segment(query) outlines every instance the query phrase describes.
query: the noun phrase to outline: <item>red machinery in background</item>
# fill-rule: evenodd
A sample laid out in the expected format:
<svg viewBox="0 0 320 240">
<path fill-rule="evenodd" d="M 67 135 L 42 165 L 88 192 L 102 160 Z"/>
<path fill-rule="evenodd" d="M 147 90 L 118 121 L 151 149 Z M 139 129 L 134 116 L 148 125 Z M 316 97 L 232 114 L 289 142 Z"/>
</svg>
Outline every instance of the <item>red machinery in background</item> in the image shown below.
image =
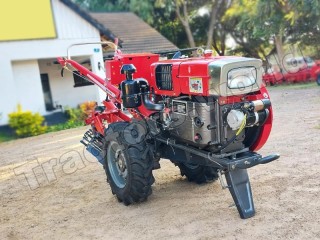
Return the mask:
<svg viewBox="0 0 320 240">
<path fill-rule="evenodd" d="M 160 60 L 160 54 L 147 53 L 131 54 L 122 54 L 114 43 L 106 42 L 116 49 L 113 59 L 105 61 L 106 79 L 101 78 L 70 58 L 57 58 L 64 69 L 74 68 L 85 78 L 98 86 L 106 92 L 106 99 L 86 120 L 86 124 L 91 125 L 91 129 L 85 133 L 82 142 L 86 147 L 103 164 L 113 194 L 126 205 L 146 200 L 151 193 L 154 180 L 152 171 L 160 167 L 159 160 L 163 158 L 171 160 L 189 180 L 199 183 L 209 182 L 219 178 L 223 187 L 229 189 L 241 217 L 246 218 L 253 216 L 255 212 L 247 169 L 256 165 L 270 162 L 279 158 L 277 154 L 263 157 L 256 152 L 267 142 L 272 126 L 272 109 L 269 95 L 262 82 L 261 61 L 257 59 L 231 56 L 227 57 L 213 57 L 211 51 L 195 50 L 197 56 L 190 57 L 177 51 L 171 59 Z"/>
<path fill-rule="evenodd" d="M 266 85 L 276 85 L 286 83 L 303 83 L 311 81 L 316 81 L 319 86 L 320 84 L 320 60 L 313 61 L 310 57 L 295 57 L 293 58 L 286 59 L 283 64 L 283 68 L 281 72 L 279 67 L 274 68 L 270 68 L 263 76 L 263 80 Z"/>
</svg>

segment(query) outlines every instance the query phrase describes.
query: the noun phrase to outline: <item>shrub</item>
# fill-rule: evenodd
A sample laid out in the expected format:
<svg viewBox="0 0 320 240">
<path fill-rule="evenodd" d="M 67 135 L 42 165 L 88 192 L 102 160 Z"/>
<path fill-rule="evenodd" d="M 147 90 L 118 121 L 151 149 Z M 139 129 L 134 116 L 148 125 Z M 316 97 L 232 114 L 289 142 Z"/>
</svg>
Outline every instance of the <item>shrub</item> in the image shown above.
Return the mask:
<svg viewBox="0 0 320 240">
<path fill-rule="evenodd" d="M 94 101 L 88 101 L 79 105 L 79 108 L 70 108 L 66 107 L 65 109 L 65 113 L 69 119 L 68 122 L 75 123 L 81 122 L 84 123 L 84 121 L 94 110 L 96 106 L 96 102 Z"/>
<path fill-rule="evenodd" d="M 43 126 L 44 118 L 38 113 L 33 113 L 30 111 L 22 111 L 21 105 L 18 105 L 18 107 L 17 111 L 9 114 L 9 126 L 13 128 L 18 137 L 25 137 L 34 136 L 42 134 L 46 132 L 47 128 L 46 126 Z"/>
<path fill-rule="evenodd" d="M 86 119 L 94 110 L 97 105 L 98 104 L 94 101 L 88 101 L 86 102 L 85 102 L 81 104 L 80 103 L 80 108 L 81 110 L 85 116 Z"/>
<path fill-rule="evenodd" d="M 81 103 L 80 108 L 73 108 L 65 107 L 65 111 L 64 111 L 68 119 L 68 121 L 67 122 L 51 126 L 49 126 L 47 131 L 49 132 L 53 132 L 62 130 L 74 128 L 78 127 L 83 126 L 85 125 L 85 121 L 84 121 L 87 117 L 88 106 L 87 108 L 86 103 L 84 103 L 85 105 L 82 104 Z M 81 107 L 82 105 L 84 106 L 82 107 Z"/>
<path fill-rule="evenodd" d="M 70 108 L 66 107 L 65 109 L 65 113 L 68 118 L 68 121 L 75 122 L 83 122 L 85 118 L 85 116 L 83 112 L 82 113 L 81 109 L 77 108 Z"/>
</svg>

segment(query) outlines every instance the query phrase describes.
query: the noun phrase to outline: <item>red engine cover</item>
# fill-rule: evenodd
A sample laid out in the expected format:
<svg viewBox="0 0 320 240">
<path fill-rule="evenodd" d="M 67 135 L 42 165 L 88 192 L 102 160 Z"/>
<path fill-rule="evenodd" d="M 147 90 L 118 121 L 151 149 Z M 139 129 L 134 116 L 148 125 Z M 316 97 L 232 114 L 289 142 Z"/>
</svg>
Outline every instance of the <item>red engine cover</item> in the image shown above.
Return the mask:
<svg viewBox="0 0 320 240">
<path fill-rule="evenodd" d="M 136 67 L 137 71 L 134 75 L 134 78 L 144 78 L 148 81 L 151 77 L 151 71 L 150 67 L 152 63 L 159 61 L 159 56 L 158 54 L 146 53 L 141 53 L 139 54 L 122 54 L 118 55 L 113 59 L 115 60 L 109 60 L 105 61 L 106 77 L 113 85 L 119 85 L 124 79 L 125 81 L 125 76 L 120 73 L 120 70 L 123 64 L 132 64 Z"/>
<path fill-rule="evenodd" d="M 206 57 L 193 58 L 181 59 L 174 59 L 163 61 L 153 63 L 151 67 L 151 72 L 156 73 L 157 66 L 162 65 L 172 65 L 172 78 L 173 90 L 164 90 L 159 88 L 157 85 L 156 75 L 152 74 L 149 82 L 150 86 L 154 88 L 156 94 L 170 96 L 178 96 L 182 94 L 190 95 L 194 95 L 209 96 L 209 92 L 210 88 L 209 84 L 210 80 L 209 71 L 209 64 L 218 60 L 225 59 L 232 59 L 236 57 L 230 56 L 217 56 L 215 57 L 210 56 Z"/>
</svg>

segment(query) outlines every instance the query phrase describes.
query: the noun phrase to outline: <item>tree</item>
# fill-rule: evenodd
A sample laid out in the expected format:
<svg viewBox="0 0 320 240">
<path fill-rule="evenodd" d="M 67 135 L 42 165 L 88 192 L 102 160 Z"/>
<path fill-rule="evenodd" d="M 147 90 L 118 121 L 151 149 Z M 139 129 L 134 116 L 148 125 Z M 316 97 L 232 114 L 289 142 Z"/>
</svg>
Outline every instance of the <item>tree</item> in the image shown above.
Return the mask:
<svg viewBox="0 0 320 240">
<path fill-rule="evenodd" d="M 159 11 L 159 6 L 166 10 L 164 11 L 171 16 L 168 22 L 163 18 L 159 18 L 168 24 L 166 25 L 172 28 L 172 31 L 178 32 L 174 39 L 163 32 L 163 24 L 153 25 L 163 34 L 180 47 L 193 47 L 201 45 L 208 49 L 214 48 L 219 55 L 224 55 L 226 48 L 225 44 L 226 38 L 226 34 L 221 24 L 221 20 L 224 14 L 232 2 L 232 0 L 199 0 L 195 1 L 187 0 L 177 0 L 173 1 L 165 0 L 156 0 L 158 7 L 155 12 Z M 181 31 L 180 27 L 184 29 L 184 35 Z M 175 15 L 171 15 L 173 11 Z"/>
<path fill-rule="evenodd" d="M 95 12 L 106 12 L 125 11 L 129 11 L 133 12 L 141 18 L 146 22 L 159 31 L 166 37 L 170 40 L 177 45 L 182 46 L 188 45 L 184 40 L 185 36 L 182 27 L 179 21 L 176 17 L 174 7 L 175 4 L 174 1 L 168 0 L 73 0 L 82 7 L 90 11 Z"/>
<path fill-rule="evenodd" d="M 277 52 L 280 60 L 284 58 L 284 46 L 288 43 L 298 43 L 302 45 L 313 47 L 319 45 L 320 33 L 320 4 L 319 0 L 309 0 L 305 1 L 289 0 L 274 0 L 272 1 L 260 0 L 177 0 L 173 1 L 169 0 L 73 0 L 92 11 L 132 11 L 157 30 L 180 48 L 187 47 L 204 46 L 209 49 L 213 48 L 219 55 L 224 55 L 226 51 L 226 41 L 232 37 L 238 46 L 232 51 L 247 56 L 259 58 L 265 58 L 272 53 Z"/>
<path fill-rule="evenodd" d="M 282 69 L 282 63 L 284 56 L 284 51 L 283 46 L 288 28 L 293 22 L 292 21 L 295 16 L 293 15 L 295 14 L 293 10 L 292 5 L 288 0 L 280 0 L 270 1 L 258 0 L 256 7 L 256 13 L 252 19 L 252 23 L 256 26 L 254 29 L 254 35 L 257 37 L 263 37 L 267 39 L 272 39 L 274 43 L 277 52 L 278 58 L 278 63 Z"/>
<path fill-rule="evenodd" d="M 189 18 L 190 18 L 188 8 L 188 1 L 186 0 L 182 1 L 176 0 L 175 3 L 176 3 L 175 10 L 176 14 L 178 18 L 182 24 L 185 30 L 188 40 L 190 47 L 195 47 L 195 43 L 193 35 L 190 27 Z M 181 9 L 182 7 L 182 11 Z"/>
<path fill-rule="evenodd" d="M 129 2 L 129 0 L 73 0 L 82 7 L 95 12 L 100 11 L 100 12 L 104 11 L 108 11 L 112 12 L 117 11 L 129 11 L 130 7 Z"/>
<path fill-rule="evenodd" d="M 214 48 L 220 55 L 224 55 L 225 51 L 225 45 L 226 35 L 220 21 L 226 10 L 232 1 L 230 0 L 199 0 L 195 1 L 187 0 L 177 0 L 173 1 L 167 0 L 111 0 L 74 0 L 83 7 L 91 11 L 131 11 L 135 13 L 145 21 L 162 33 L 165 36 L 179 47 L 194 47 L 199 44 L 205 46 L 208 48 Z M 204 10 L 205 14 L 200 14 L 199 9 Z"/>
<path fill-rule="evenodd" d="M 94 12 L 101 12 L 106 11 L 104 12 L 126 11 L 130 11 L 136 13 L 145 21 L 150 24 L 152 24 L 154 19 L 154 5 L 156 0 L 150 0 L 152 1 L 144 0 L 73 0 L 77 3 L 82 7 Z"/>
<path fill-rule="evenodd" d="M 319 46 L 320 40 L 320 2 L 317 0 L 310 0 L 308 1 L 298 1 L 292 3 L 295 10 L 297 16 L 294 20 L 294 24 L 290 25 L 288 29 L 288 33 L 290 37 L 287 41 L 291 44 L 298 43 L 302 48 L 304 47 L 310 49 L 310 48 L 315 50 L 308 52 L 316 58 L 320 58 L 320 44 Z"/>
<path fill-rule="evenodd" d="M 203 36 L 206 36 L 205 46 L 209 50 L 212 46 L 218 53 L 223 56 L 225 48 L 225 34 L 221 30 L 223 30 L 219 25 L 220 21 L 226 10 L 230 5 L 232 1 L 230 0 L 189 1 L 187 0 L 175 0 L 175 11 L 178 18 L 182 24 L 185 30 L 188 40 L 190 47 L 195 47 L 196 44 L 195 37 L 200 31 L 202 35 L 196 37 L 202 42 L 204 42 Z M 199 14 L 199 9 L 203 10 L 207 14 Z M 221 42 L 221 47 L 218 47 L 218 42 Z M 198 22 L 202 22 L 202 24 L 193 24 Z M 218 41 L 217 37 L 220 37 L 219 41 Z M 221 34 L 218 34 L 219 29 Z M 205 30 L 205 35 L 202 34 Z"/>
<path fill-rule="evenodd" d="M 246 16 L 245 14 L 241 16 L 243 22 L 246 18 L 246 29 L 251 29 L 254 40 L 260 39 L 266 42 L 273 42 L 275 48 L 278 56 L 278 63 L 282 69 L 285 56 L 284 49 L 284 43 L 300 43 L 304 44 L 311 40 L 312 44 L 316 44 L 316 38 L 313 36 L 319 36 L 319 27 L 320 5 L 319 1 L 312 0 L 308 1 L 282 0 L 267 1 L 263 0 L 253 1 L 247 0 L 245 1 L 237 1 L 247 6 L 253 3 L 255 4 L 252 12 Z"/>
<path fill-rule="evenodd" d="M 231 6 L 226 10 L 225 14 L 222 19 L 222 24 L 224 29 L 234 40 L 238 46 L 234 51 L 234 53 L 240 52 L 243 55 L 258 58 L 266 58 L 270 50 L 269 37 L 267 37 L 262 34 L 258 35 L 253 33 L 259 28 L 254 22 L 255 17 L 256 19 L 256 14 L 258 7 L 258 1 L 244 0 L 234 0 Z"/>
<path fill-rule="evenodd" d="M 207 41 L 206 48 L 211 48 L 213 40 L 213 36 L 215 28 L 216 28 L 218 17 L 220 17 L 219 19 L 221 18 L 228 7 L 229 4 L 227 3 L 231 3 L 231 1 L 219 0 L 212 0 L 211 6 L 210 19 L 207 37 Z"/>
</svg>

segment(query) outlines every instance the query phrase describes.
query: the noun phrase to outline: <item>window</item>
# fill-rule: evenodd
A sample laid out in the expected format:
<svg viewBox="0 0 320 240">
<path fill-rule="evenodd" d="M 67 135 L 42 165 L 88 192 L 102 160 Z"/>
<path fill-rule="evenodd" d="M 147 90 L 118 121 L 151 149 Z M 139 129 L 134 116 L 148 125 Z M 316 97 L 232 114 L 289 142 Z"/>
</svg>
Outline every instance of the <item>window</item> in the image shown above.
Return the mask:
<svg viewBox="0 0 320 240">
<path fill-rule="evenodd" d="M 74 87 L 80 87 L 85 86 L 94 85 L 94 84 L 87 80 L 86 77 L 80 74 L 79 71 L 73 71 L 74 85 Z"/>
</svg>

